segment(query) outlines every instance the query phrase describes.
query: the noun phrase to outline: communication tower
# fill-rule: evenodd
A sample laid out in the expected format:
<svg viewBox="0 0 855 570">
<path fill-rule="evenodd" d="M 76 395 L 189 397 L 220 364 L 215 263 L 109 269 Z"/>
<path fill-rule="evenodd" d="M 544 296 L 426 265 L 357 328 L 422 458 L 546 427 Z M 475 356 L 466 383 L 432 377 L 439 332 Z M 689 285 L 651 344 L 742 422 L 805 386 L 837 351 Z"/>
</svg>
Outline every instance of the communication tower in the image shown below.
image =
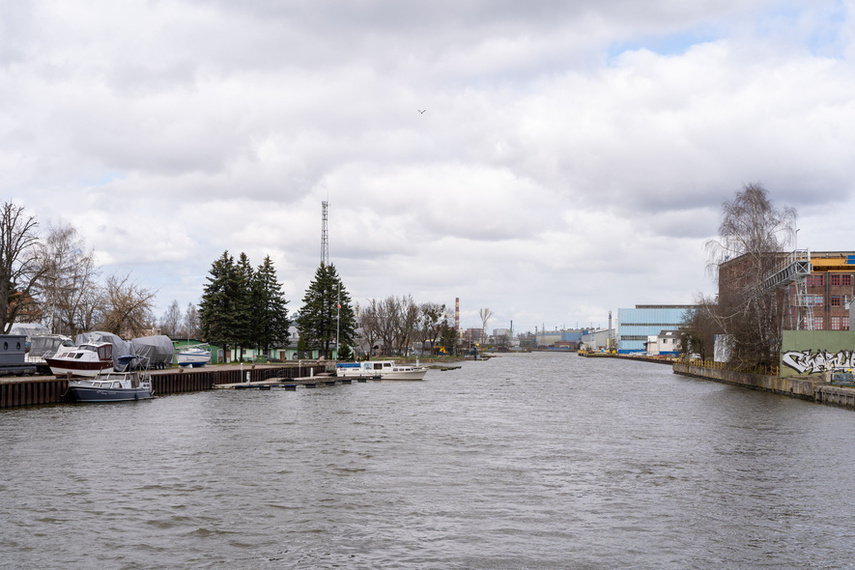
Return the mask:
<svg viewBox="0 0 855 570">
<path fill-rule="evenodd" d="M 322 223 L 321 246 L 321 257 L 320 262 L 323 267 L 329 265 L 329 254 L 328 231 L 328 201 L 322 201 Z"/>
</svg>

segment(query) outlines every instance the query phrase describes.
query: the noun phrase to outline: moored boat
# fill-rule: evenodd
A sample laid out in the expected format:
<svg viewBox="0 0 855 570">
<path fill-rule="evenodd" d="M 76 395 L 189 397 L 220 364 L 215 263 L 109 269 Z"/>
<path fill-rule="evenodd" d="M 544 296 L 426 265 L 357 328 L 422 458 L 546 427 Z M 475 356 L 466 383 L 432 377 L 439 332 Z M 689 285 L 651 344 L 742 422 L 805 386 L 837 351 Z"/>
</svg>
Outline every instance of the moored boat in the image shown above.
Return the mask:
<svg viewBox="0 0 855 570">
<path fill-rule="evenodd" d="M 68 396 L 71 401 L 96 403 L 107 402 L 135 401 L 152 398 L 153 394 L 150 373 L 146 370 L 139 370 L 136 365 L 139 360 L 134 356 L 124 356 L 119 358 L 121 371 L 106 370 L 99 373 L 93 378 L 82 378 L 68 381 Z"/>
<path fill-rule="evenodd" d="M 427 372 L 428 368 L 404 364 L 397 363 L 393 361 L 363 361 L 365 362 L 339 363 L 336 368 L 336 376 L 347 378 L 379 379 L 388 380 L 422 380 Z"/>
</svg>

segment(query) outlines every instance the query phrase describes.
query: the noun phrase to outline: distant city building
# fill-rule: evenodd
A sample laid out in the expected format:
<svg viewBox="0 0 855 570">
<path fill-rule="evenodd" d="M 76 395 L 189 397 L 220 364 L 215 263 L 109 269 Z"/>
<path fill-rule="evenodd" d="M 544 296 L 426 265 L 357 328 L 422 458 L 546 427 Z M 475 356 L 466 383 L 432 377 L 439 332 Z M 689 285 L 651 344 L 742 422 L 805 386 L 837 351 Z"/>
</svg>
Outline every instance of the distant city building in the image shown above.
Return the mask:
<svg viewBox="0 0 855 570">
<path fill-rule="evenodd" d="M 658 336 L 662 330 L 677 330 L 683 324 L 687 312 L 697 307 L 694 305 L 636 305 L 636 308 L 619 308 L 617 329 L 618 341 L 618 354 L 646 353 L 646 344 L 651 336 Z"/>
<path fill-rule="evenodd" d="M 581 341 L 583 333 L 588 332 L 585 330 L 562 330 L 558 331 L 549 331 L 537 332 L 535 339 L 535 348 L 547 348 L 554 347 L 568 349 L 577 349 Z"/>
<path fill-rule="evenodd" d="M 614 337 L 614 331 L 610 329 L 589 330 L 582 334 L 581 342 L 584 347 L 589 350 L 597 350 L 610 349 L 611 347 L 609 343 Z"/>
</svg>

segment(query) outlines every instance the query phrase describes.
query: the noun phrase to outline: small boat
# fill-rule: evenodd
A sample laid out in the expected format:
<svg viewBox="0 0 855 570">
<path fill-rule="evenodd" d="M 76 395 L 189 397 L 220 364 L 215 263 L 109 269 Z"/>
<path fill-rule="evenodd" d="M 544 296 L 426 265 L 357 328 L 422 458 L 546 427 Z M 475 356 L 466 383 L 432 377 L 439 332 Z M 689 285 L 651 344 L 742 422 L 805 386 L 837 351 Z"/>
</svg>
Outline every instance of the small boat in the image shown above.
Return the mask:
<svg viewBox="0 0 855 570">
<path fill-rule="evenodd" d="M 113 345 L 107 341 L 102 343 L 82 344 L 78 346 L 60 346 L 54 355 L 44 359 L 54 375 L 61 377 L 69 375 L 74 376 L 93 377 L 102 371 L 113 368 Z"/>
<path fill-rule="evenodd" d="M 212 352 L 208 344 L 198 344 L 196 345 L 189 345 L 181 348 L 176 354 L 176 360 L 178 365 L 184 367 L 188 366 L 195 367 L 203 367 L 211 360 Z"/>
<path fill-rule="evenodd" d="M 71 401 L 96 403 L 107 402 L 135 401 L 152 398 L 151 376 L 147 370 L 139 370 L 137 365 L 139 358 L 132 355 L 120 357 L 119 371 L 113 370 L 106 370 L 99 373 L 93 378 L 82 378 L 68 381 L 68 396 Z"/>
<path fill-rule="evenodd" d="M 377 379 L 388 380 L 423 380 L 428 368 L 404 364 L 400 364 L 393 361 L 363 361 L 365 362 L 339 363 L 336 368 L 336 376 L 347 378 Z"/>
</svg>

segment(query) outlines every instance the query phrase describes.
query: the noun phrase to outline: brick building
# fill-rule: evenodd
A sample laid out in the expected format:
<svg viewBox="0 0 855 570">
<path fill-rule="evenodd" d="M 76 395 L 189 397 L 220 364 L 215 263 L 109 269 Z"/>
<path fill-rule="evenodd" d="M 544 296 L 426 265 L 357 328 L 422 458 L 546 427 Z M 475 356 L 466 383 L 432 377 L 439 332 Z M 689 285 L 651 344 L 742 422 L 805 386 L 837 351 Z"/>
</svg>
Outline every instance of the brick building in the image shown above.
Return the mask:
<svg viewBox="0 0 855 570">
<path fill-rule="evenodd" d="M 783 330 L 827 330 L 834 331 L 849 330 L 849 305 L 855 292 L 855 252 L 811 252 L 802 250 L 794 252 L 784 252 L 768 254 L 761 259 L 745 255 L 726 261 L 719 266 L 719 302 L 738 290 L 740 286 L 759 273 L 764 276 L 763 288 L 777 290 L 776 301 L 783 309 Z"/>
</svg>

